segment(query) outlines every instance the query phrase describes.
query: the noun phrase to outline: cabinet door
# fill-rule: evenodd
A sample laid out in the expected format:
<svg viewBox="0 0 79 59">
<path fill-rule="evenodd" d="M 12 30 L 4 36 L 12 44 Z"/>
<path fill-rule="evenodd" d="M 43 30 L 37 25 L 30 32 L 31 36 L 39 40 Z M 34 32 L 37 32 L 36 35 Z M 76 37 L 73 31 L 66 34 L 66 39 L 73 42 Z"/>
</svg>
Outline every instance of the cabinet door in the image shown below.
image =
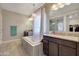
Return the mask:
<svg viewBox="0 0 79 59">
<path fill-rule="evenodd" d="M 76 54 L 76 49 L 69 47 L 61 45 L 59 45 L 59 55 L 62 56 L 75 56 Z"/>
<path fill-rule="evenodd" d="M 47 40 L 43 40 L 43 51 L 45 55 L 48 55 L 49 50 L 48 49 L 48 41 Z"/>
<path fill-rule="evenodd" d="M 58 56 L 58 44 L 51 42 L 49 42 L 49 56 Z"/>
<path fill-rule="evenodd" d="M 79 56 L 79 43 L 77 43 L 77 56 Z"/>
</svg>

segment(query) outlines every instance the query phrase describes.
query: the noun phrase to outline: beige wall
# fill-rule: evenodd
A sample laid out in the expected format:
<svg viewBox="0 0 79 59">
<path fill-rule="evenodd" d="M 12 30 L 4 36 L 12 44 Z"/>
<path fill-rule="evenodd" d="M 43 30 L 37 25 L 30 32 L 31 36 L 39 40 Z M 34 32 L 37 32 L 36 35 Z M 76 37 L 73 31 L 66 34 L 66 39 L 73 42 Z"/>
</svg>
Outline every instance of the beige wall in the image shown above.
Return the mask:
<svg viewBox="0 0 79 59">
<path fill-rule="evenodd" d="M 2 12 L 3 20 L 3 40 L 9 40 L 14 39 L 18 39 L 22 37 L 24 30 L 26 30 L 32 28 L 32 22 L 28 20 L 26 16 L 22 15 L 16 13 L 3 10 Z M 16 25 L 17 27 L 17 36 L 13 37 L 10 35 L 10 26 L 13 26 L 11 25 Z"/>
<path fill-rule="evenodd" d="M 2 40 L 2 17 L 1 8 L 0 11 L 0 43 Z"/>
</svg>

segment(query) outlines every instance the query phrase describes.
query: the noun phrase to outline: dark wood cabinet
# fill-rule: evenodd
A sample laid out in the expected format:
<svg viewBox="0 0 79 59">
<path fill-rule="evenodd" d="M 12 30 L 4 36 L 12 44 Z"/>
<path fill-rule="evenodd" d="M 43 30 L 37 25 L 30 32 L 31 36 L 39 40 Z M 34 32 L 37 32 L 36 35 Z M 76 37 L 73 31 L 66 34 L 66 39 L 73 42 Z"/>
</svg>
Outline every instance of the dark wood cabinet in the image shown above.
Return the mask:
<svg viewBox="0 0 79 59">
<path fill-rule="evenodd" d="M 50 42 L 49 45 L 49 56 L 58 56 L 58 44 Z"/>
<path fill-rule="evenodd" d="M 79 56 L 79 43 L 77 43 L 77 56 Z"/>
<path fill-rule="evenodd" d="M 44 54 L 51 56 L 79 56 L 79 43 L 77 42 L 71 41 L 65 40 L 67 39 L 62 39 L 48 36 L 44 36 L 43 39 L 43 50 Z"/>
<path fill-rule="evenodd" d="M 59 56 L 76 56 L 76 49 L 66 46 L 62 45 L 59 45 Z"/>
<path fill-rule="evenodd" d="M 49 50 L 48 46 L 49 44 L 47 40 L 43 40 L 43 51 L 45 55 L 49 55 L 48 52 L 49 54 L 48 48 Z"/>
</svg>

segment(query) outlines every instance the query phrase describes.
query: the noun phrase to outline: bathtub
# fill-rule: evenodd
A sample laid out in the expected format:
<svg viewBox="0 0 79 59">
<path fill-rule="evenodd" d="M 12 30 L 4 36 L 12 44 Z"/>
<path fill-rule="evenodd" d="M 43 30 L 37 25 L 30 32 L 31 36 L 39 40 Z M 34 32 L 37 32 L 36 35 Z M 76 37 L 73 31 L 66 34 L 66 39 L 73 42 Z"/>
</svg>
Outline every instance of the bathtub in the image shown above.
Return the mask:
<svg viewBox="0 0 79 59">
<path fill-rule="evenodd" d="M 30 56 L 42 56 L 43 54 L 43 45 L 40 41 L 39 39 L 39 41 L 37 40 L 38 41 L 34 40 L 35 39 L 31 36 L 27 36 L 29 37 L 23 37 L 22 40 L 22 45 L 23 47 L 29 55 Z"/>
</svg>

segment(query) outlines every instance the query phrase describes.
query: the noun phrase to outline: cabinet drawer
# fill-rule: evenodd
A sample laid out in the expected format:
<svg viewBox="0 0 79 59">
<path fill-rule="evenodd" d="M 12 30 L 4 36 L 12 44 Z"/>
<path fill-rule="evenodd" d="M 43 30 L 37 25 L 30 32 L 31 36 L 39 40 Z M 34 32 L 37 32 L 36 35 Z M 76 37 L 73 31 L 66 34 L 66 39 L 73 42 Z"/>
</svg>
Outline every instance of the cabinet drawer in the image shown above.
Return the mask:
<svg viewBox="0 0 79 59">
<path fill-rule="evenodd" d="M 43 39 L 49 40 L 53 38 L 48 36 L 43 36 Z"/>
<path fill-rule="evenodd" d="M 61 44 L 67 46 L 74 48 L 76 48 L 76 42 L 64 40 L 62 40 Z"/>
<path fill-rule="evenodd" d="M 48 41 L 53 42 L 58 44 L 61 44 L 61 40 L 57 38 L 52 38 L 52 39 Z"/>
</svg>

